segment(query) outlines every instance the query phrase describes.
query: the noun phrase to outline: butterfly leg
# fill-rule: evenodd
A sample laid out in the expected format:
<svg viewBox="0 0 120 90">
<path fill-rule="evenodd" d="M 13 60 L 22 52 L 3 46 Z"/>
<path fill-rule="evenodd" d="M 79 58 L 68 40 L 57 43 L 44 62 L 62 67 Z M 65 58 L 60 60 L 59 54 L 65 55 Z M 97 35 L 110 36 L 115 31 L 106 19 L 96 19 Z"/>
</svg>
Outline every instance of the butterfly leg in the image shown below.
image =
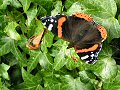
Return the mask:
<svg viewBox="0 0 120 90">
<path fill-rule="evenodd" d="M 40 45 L 40 42 L 42 38 L 44 31 L 42 31 L 39 35 L 31 37 L 28 41 L 26 45 L 29 49 L 33 50 L 34 49 L 38 49 Z"/>
</svg>

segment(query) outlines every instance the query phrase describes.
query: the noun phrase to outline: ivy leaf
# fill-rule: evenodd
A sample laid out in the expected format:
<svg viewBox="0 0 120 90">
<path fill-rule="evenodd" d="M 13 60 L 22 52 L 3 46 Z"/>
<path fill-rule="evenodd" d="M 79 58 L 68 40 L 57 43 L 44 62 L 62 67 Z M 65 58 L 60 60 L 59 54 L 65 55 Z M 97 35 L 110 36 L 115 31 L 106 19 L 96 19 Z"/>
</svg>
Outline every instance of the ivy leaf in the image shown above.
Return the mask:
<svg viewBox="0 0 120 90">
<path fill-rule="evenodd" d="M 35 4 L 36 2 L 41 8 L 41 6 L 45 9 L 40 8 L 43 10 L 43 11 L 38 14 L 41 15 L 42 13 L 42 16 L 44 11 L 45 13 L 44 14 L 45 16 L 47 12 L 47 15 L 51 15 L 51 12 L 53 8 L 53 6 L 55 2 L 54 0 L 34 0 Z"/>
<path fill-rule="evenodd" d="M 58 50 L 57 54 L 54 59 L 54 63 L 53 67 L 55 70 L 59 70 L 61 68 L 66 64 L 67 64 L 68 60 L 67 62 L 67 55 L 65 55 L 71 52 L 68 50 L 67 51 L 68 42 L 61 40 L 59 40 L 53 45 L 56 46 L 59 48 L 59 52 Z"/>
<path fill-rule="evenodd" d="M 63 2 L 59 1 L 54 2 L 56 3 L 54 7 L 55 7 L 55 9 L 51 11 L 51 15 L 54 16 L 58 14 L 59 13 L 61 13 L 62 9 L 62 3 Z"/>
<path fill-rule="evenodd" d="M 23 6 L 24 13 L 25 11 L 26 13 L 29 8 L 31 1 L 32 0 L 20 0 L 20 1 Z"/>
<path fill-rule="evenodd" d="M 11 51 L 11 52 L 16 58 L 20 64 L 22 66 L 26 66 L 27 65 L 27 61 L 24 57 L 23 55 L 18 48 L 15 41 L 10 42 L 12 43 L 11 46 L 12 44 Z"/>
<path fill-rule="evenodd" d="M 2 90 L 2 86 L 1 77 L 0 80 L 0 89 Z"/>
<path fill-rule="evenodd" d="M 66 76 L 61 77 L 61 79 L 64 84 L 62 86 L 62 90 L 94 90 L 94 85 L 93 87 L 92 83 L 84 83 L 80 81 L 80 77 L 74 79 L 74 78 L 69 75 L 64 75 Z"/>
<path fill-rule="evenodd" d="M 7 70 L 11 67 L 3 63 L 1 64 L 0 65 L 0 76 L 1 76 L 5 79 L 9 80 L 9 76 Z"/>
<path fill-rule="evenodd" d="M 27 72 L 22 68 L 22 74 L 24 81 L 23 83 L 19 84 L 16 88 L 16 90 L 43 90 L 42 86 L 40 84 L 41 80 L 37 77 L 32 75 Z"/>
<path fill-rule="evenodd" d="M 120 76 L 120 72 L 119 70 L 115 78 L 111 78 L 110 80 L 103 82 L 103 89 L 105 90 L 109 89 L 110 90 L 119 90 L 120 88 L 120 81 L 119 80 Z"/>
<path fill-rule="evenodd" d="M 41 43 L 41 50 L 45 53 L 49 52 L 48 51 L 47 47 L 51 48 L 50 47 L 52 46 L 53 42 L 54 35 L 52 34 L 53 33 L 48 31 L 44 36 Z"/>
<path fill-rule="evenodd" d="M 35 67 L 36 69 L 36 67 L 38 63 L 43 67 L 41 68 L 47 69 L 51 69 L 51 65 L 52 65 L 51 61 L 52 61 L 49 55 L 41 52 L 40 50 L 36 51 L 30 51 L 30 57 L 27 67 L 28 65 L 28 72 L 31 72 Z"/>
<path fill-rule="evenodd" d="M 49 54 L 50 53 L 42 53 L 40 56 L 39 62 L 42 67 L 43 68 L 47 70 L 51 70 L 52 68 L 53 62 L 52 64 L 53 59 L 52 58 Z"/>
<path fill-rule="evenodd" d="M 15 0 L 12 0 L 11 3 L 14 7 L 18 8 L 22 7 L 22 6 L 19 1 Z"/>
<path fill-rule="evenodd" d="M 2 0 L 2 6 L 1 4 L 0 9 L 6 9 L 7 5 L 9 5 L 12 0 Z"/>
<path fill-rule="evenodd" d="M 29 27 L 32 21 L 35 17 L 37 14 L 37 7 L 35 7 L 30 9 L 26 12 L 27 16 L 27 21 L 26 23 Z"/>
<path fill-rule="evenodd" d="M 7 5 L 11 5 L 9 4 L 13 5 L 13 6 L 18 8 L 22 6 L 21 5 L 17 0 L 2 0 L 3 3 L 2 4 L 0 7 L 0 9 L 6 9 Z"/>
<path fill-rule="evenodd" d="M 11 42 L 12 42 L 11 38 L 7 37 L 3 38 L 1 40 L 2 43 L 4 41 L 5 42 L 2 46 L 1 44 L 0 51 L 0 56 L 2 56 L 10 52 L 11 50 Z"/>
<path fill-rule="evenodd" d="M 69 7 L 66 13 L 66 14 L 70 15 L 77 12 L 83 12 L 82 9 L 81 5 L 79 5 L 81 4 L 77 2 L 73 3 L 72 1 L 70 4 L 70 1 L 67 1 L 65 5 L 66 5 L 66 7 L 70 6 Z M 71 4 L 72 2 L 72 6 Z"/>
<path fill-rule="evenodd" d="M 67 53 L 68 59 L 67 57 L 68 63 L 67 61 L 66 67 L 70 70 L 72 70 L 76 68 L 76 67 L 80 67 L 79 68 L 83 67 L 81 63 L 80 57 L 77 55 L 74 48 L 70 48 L 69 51 L 68 55 Z M 72 57 L 73 55 L 75 59 L 76 58 L 78 61 L 75 61 Z"/>
<path fill-rule="evenodd" d="M 8 36 L 12 38 L 12 39 L 19 40 L 21 39 L 20 35 L 18 34 L 16 30 L 15 30 L 18 25 L 17 23 L 12 21 L 13 22 L 9 22 L 8 24 L 5 28 L 5 32 Z"/>
<path fill-rule="evenodd" d="M 29 61 L 27 65 L 28 67 L 27 68 L 28 72 L 31 72 L 35 67 L 36 69 L 36 67 L 39 62 L 40 56 L 42 53 L 41 51 L 30 51 L 30 53 L 31 59 L 30 57 Z"/>
</svg>

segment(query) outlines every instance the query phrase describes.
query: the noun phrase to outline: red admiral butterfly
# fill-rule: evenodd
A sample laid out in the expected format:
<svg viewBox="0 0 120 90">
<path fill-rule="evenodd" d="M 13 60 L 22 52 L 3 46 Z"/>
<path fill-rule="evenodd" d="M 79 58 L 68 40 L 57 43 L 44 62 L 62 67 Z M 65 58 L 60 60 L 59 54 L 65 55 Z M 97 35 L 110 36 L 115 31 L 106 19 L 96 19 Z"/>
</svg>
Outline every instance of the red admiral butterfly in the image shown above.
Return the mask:
<svg viewBox="0 0 120 90">
<path fill-rule="evenodd" d="M 46 26 L 48 30 L 52 32 L 60 38 L 61 38 L 69 42 L 70 42 L 69 48 L 72 47 L 74 47 L 76 51 L 76 52 L 80 57 L 81 59 L 86 61 L 86 62 L 90 64 L 94 64 L 98 59 L 98 55 L 101 50 L 102 46 L 101 42 L 102 43 L 107 37 L 107 34 L 106 29 L 102 26 L 98 24 L 93 21 L 93 18 L 86 14 L 80 13 L 76 13 L 71 16 L 61 15 L 52 16 L 41 18 L 41 20 L 45 26 Z M 41 39 L 42 35 L 43 34 L 41 34 L 36 37 L 32 38 L 33 42 L 32 43 L 37 46 L 32 46 L 28 44 L 28 47 L 31 49 L 35 49 L 39 47 L 39 43 Z M 30 40 L 31 42 L 31 39 Z"/>
</svg>

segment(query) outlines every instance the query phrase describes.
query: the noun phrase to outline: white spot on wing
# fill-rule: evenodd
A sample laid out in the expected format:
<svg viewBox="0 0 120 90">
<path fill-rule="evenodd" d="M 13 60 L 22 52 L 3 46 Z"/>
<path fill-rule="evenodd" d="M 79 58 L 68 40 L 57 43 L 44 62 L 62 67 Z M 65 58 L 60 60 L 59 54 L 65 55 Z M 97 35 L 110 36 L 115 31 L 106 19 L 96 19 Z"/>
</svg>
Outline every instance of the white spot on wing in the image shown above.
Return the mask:
<svg viewBox="0 0 120 90">
<path fill-rule="evenodd" d="M 52 20 L 51 18 L 51 22 L 54 22 L 53 18 Z"/>
<path fill-rule="evenodd" d="M 57 22 L 55 19 L 55 24 Z"/>
<path fill-rule="evenodd" d="M 93 53 L 92 51 L 91 53 Z"/>
<path fill-rule="evenodd" d="M 53 26 L 53 24 L 49 24 L 48 29 L 49 30 L 51 31 Z"/>
<path fill-rule="evenodd" d="M 82 56 L 81 59 L 83 60 L 88 58 L 90 56 L 86 55 L 84 56 Z"/>
<path fill-rule="evenodd" d="M 88 65 L 90 61 L 86 61 L 86 62 Z"/>
<path fill-rule="evenodd" d="M 94 57 L 94 54 L 89 55 L 92 57 Z"/>
<path fill-rule="evenodd" d="M 46 22 L 44 22 L 43 25 L 46 25 Z"/>
</svg>

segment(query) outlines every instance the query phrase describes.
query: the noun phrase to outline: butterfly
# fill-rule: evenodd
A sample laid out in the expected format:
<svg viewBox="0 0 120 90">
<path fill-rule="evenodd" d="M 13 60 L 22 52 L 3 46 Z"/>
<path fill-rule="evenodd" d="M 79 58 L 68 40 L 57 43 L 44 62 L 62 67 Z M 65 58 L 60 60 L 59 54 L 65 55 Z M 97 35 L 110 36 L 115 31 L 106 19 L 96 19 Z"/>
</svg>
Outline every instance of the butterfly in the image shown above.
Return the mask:
<svg viewBox="0 0 120 90">
<path fill-rule="evenodd" d="M 54 34 L 58 36 L 58 37 L 67 41 L 71 43 L 69 44 L 68 48 L 69 48 L 73 47 L 78 55 L 81 59 L 81 60 L 85 60 L 86 63 L 93 64 L 98 60 L 98 55 L 102 48 L 102 43 L 107 37 L 107 32 L 105 28 L 101 25 L 96 23 L 91 16 L 88 15 L 83 13 L 76 13 L 70 16 L 63 15 L 59 14 L 55 16 L 50 16 L 41 18 L 42 23 L 46 26 L 46 28 Z M 42 37 L 43 33 L 42 33 L 37 36 L 29 40 L 33 40 L 34 46 L 32 46 L 28 44 L 27 46 L 31 49 L 35 49 L 39 47 L 39 45 L 38 40 L 40 43 L 40 41 Z M 37 44 L 34 43 L 38 42 L 37 43 Z"/>
</svg>

